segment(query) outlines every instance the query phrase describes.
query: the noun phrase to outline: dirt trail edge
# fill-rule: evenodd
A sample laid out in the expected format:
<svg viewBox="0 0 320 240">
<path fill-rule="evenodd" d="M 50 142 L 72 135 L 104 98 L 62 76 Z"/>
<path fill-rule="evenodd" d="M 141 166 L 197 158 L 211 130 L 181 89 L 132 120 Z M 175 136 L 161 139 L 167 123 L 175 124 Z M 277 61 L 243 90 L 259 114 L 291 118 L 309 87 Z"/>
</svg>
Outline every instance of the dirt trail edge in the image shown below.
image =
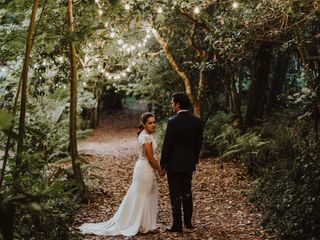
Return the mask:
<svg viewBox="0 0 320 240">
<path fill-rule="evenodd" d="M 181 239 L 242 240 L 258 240 L 275 239 L 268 236 L 260 226 L 260 214 L 247 202 L 246 193 L 250 188 L 250 182 L 243 166 L 233 162 L 222 163 L 215 159 L 201 159 L 193 178 L 194 208 L 193 220 L 194 228 L 193 232 L 180 234 L 174 233 L 168 233 L 164 230 L 171 225 L 171 210 L 166 179 L 158 179 L 159 197 L 158 231 L 154 233 L 141 234 L 131 237 L 118 236 L 114 237 L 106 236 L 84 235 L 84 239 L 89 240 L 120 239 Z M 101 122 L 99 127 L 87 138 L 79 142 L 79 152 L 83 154 L 90 167 L 86 177 L 86 183 L 93 192 L 98 193 L 99 197 L 97 201 L 83 206 L 77 214 L 73 230 L 77 232 L 77 227 L 85 222 L 97 222 L 106 221 L 114 215 L 130 184 L 134 165 L 137 157 L 136 150 L 136 136 L 139 111 L 125 111 L 109 116 Z"/>
</svg>

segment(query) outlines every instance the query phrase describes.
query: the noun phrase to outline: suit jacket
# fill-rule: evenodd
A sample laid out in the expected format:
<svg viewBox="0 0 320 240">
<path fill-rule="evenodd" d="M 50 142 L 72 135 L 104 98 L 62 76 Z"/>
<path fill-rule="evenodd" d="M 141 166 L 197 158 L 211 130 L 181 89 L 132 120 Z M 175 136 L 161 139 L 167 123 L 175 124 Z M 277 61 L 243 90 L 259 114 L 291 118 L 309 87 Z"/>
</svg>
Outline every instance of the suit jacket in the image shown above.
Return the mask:
<svg viewBox="0 0 320 240">
<path fill-rule="evenodd" d="M 165 169 L 169 171 L 176 172 L 189 172 L 194 171 L 199 160 L 199 156 L 202 144 L 203 130 L 203 124 L 201 120 L 193 115 L 189 111 L 177 113 L 173 118 L 169 119 L 163 143 L 160 165 Z"/>
</svg>

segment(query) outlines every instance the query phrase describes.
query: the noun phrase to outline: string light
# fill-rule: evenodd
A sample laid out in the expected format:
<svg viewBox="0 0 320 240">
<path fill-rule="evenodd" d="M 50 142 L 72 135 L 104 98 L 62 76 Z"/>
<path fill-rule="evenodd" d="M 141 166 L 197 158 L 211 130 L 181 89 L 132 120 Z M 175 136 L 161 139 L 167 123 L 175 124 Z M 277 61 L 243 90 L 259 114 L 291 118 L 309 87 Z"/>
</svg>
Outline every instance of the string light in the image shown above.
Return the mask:
<svg viewBox="0 0 320 240">
<path fill-rule="evenodd" d="M 235 2 L 232 3 L 232 8 L 235 9 L 239 7 L 239 3 L 235 1 Z"/>
<path fill-rule="evenodd" d="M 125 4 L 124 6 L 125 10 L 128 10 L 126 11 L 130 10 L 130 5 L 129 4 Z"/>
<path fill-rule="evenodd" d="M 64 59 L 61 55 L 60 57 L 57 58 L 58 62 L 62 63 Z"/>
<path fill-rule="evenodd" d="M 200 12 L 200 7 L 195 7 L 194 9 L 194 13 L 197 14 L 201 13 Z"/>
<path fill-rule="evenodd" d="M 151 39 L 152 35 L 156 30 L 152 28 L 147 28 L 146 31 L 147 32 L 144 38 L 139 43 L 135 44 L 131 44 L 125 43 L 123 39 L 119 38 L 114 30 L 113 30 L 108 34 L 112 38 L 117 38 L 116 44 L 117 43 L 120 47 L 120 48 L 123 52 L 127 54 L 131 54 L 136 51 L 137 51 L 136 56 L 138 55 L 139 57 L 143 55 L 142 51 L 144 46 L 148 43 L 149 39 Z M 101 73 L 108 79 L 112 79 L 117 80 L 127 76 L 127 73 L 129 73 L 133 70 L 131 68 L 138 64 L 134 61 L 130 61 L 132 62 L 127 66 L 127 68 L 121 71 L 114 73 L 107 72 L 101 65 L 98 65 L 97 70 Z M 98 13 L 100 16 L 104 13 L 103 12 L 100 5 L 100 0 L 95 0 L 96 4 L 98 4 Z M 200 14 L 201 10 L 200 6 L 196 6 L 193 10 L 194 15 L 195 14 Z M 232 4 L 232 8 L 235 9 L 239 7 L 239 3 L 235 0 Z M 162 14 L 164 12 L 162 7 L 158 7 L 158 8 L 155 9 L 158 14 Z M 126 3 L 123 8 L 128 12 L 131 8 L 130 4 Z M 109 23 L 105 23 L 105 28 L 109 27 Z M 100 61 L 98 59 L 94 59 L 95 63 L 96 62 Z M 88 45 L 90 49 L 92 45 L 89 43 Z M 88 72 L 90 72 L 90 69 L 87 69 Z"/>
</svg>

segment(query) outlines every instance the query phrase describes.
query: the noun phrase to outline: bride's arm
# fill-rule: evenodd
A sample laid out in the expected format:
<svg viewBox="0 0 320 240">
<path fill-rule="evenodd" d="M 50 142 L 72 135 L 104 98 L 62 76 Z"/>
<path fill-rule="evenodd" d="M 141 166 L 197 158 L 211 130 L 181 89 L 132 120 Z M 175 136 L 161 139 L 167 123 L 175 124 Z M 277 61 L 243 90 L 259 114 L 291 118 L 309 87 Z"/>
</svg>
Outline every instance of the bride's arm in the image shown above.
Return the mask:
<svg viewBox="0 0 320 240">
<path fill-rule="evenodd" d="M 155 169 L 160 175 L 162 172 L 162 170 L 159 164 L 154 157 L 153 152 L 153 150 L 152 143 L 145 143 L 144 145 L 143 143 L 144 150 L 149 163 L 153 169 Z"/>
</svg>

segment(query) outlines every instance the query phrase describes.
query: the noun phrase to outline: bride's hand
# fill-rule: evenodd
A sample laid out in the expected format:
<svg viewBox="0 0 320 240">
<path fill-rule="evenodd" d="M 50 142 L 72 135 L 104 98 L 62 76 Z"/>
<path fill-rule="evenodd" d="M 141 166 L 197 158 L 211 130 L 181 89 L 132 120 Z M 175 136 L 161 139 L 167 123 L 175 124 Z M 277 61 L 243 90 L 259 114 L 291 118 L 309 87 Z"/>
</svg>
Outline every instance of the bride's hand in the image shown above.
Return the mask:
<svg viewBox="0 0 320 240">
<path fill-rule="evenodd" d="M 158 173 L 160 177 L 164 177 L 166 173 L 165 170 L 162 169 L 158 171 Z"/>
</svg>

